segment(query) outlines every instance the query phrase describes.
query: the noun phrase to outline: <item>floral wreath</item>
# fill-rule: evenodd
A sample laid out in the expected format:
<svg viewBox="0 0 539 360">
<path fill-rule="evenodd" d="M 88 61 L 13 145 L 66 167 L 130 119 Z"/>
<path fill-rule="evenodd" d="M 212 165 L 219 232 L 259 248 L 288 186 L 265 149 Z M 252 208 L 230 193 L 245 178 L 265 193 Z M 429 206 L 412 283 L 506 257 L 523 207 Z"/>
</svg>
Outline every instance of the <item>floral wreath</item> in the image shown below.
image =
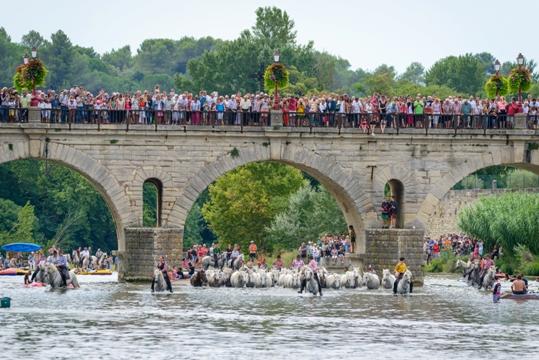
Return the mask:
<svg viewBox="0 0 539 360">
<path fill-rule="evenodd" d="M 29 90 L 44 84 L 47 73 L 47 70 L 42 61 L 38 59 L 30 59 L 27 64 L 23 64 L 17 67 L 13 80 L 14 87 L 19 91 L 25 90 Z"/>
<path fill-rule="evenodd" d="M 512 69 L 508 77 L 509 81 L 509 86 L 512 93 L 518 93 L 519 89 L 525 93 L 531 86 L 531 73 L 529 69 L 524 67 L 517 67 Z"/>
<path fill-rule="evenodd" d="M 264 85 L 267 92 L 273 91 L 276 86 L 281 89 L 287 87 L 289 82 L 289 75 L 288 71 L 284 65 L 280 63 L 276 63 L 269 65 L 266 69 L 264 73 Z"/>
<path fill-rule="evenodd" d="M 506 77 L 499 75 L 492 75 L 487 81 L 484 86 L 485 92 L 488 98 L 493 98 L 498 95 L 501 96 L 505 96 L 509 91 L 509 81 Z"/>
</svg>

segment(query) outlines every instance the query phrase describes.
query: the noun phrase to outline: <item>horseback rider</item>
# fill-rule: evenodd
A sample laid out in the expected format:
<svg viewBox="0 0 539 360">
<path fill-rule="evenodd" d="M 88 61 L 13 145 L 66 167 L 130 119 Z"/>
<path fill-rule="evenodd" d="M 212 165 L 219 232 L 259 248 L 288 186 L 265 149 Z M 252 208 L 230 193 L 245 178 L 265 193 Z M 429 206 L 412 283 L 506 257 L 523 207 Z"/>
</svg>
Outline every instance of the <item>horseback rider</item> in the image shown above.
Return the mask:
<svg viewBox="0 0 539 360">
<path fill-rule="evenodd" d="M 309 261 L 308 265 L 313 272 L 314 277 L 318 285 L 319 293 L 321 297 L 322 295 L 322 288 L 320 282 L 320 280 L 318 274 L 318 264 L 311 254 L 308 258 L 310 260 Z M 304 277 L 301 282 L 301 287 L 298 293 L 302 293 L 306 286 L 307 281 Z"/>
<path fill-rule="evenodd" d="M 69 279 L 69 273 L 67 267 L 67 261 L 65 257 L 62 253 L 61 255 L 61 250 L 54 248 L 53 251 L 53 255 L 52 262 L 56 267 L 60 273 L 62 280 L 62 284 L 65 288 L 67 285 L 67 279 Z"/>
<path fill-rule="evenodd" d="M 393 293 L 397 295 L 397 290 L 399 281 L 401 280 L 408 269 L 404 257 L 401 257 L 396 265 L 394 270 L 396 279 L 393 286 Z M 412 292 L 411 289 L 412 289 L 412 285 L 410 283 L 410 292 Z"/>
<path fill-rule="evenodd" d="M 212 250 L 214 262 L 214 266 L 215 268 L 219 267 L 219 262 L 218 262 L 221 251 L 218 245 L 218 243 L 213 243 L 211 248 Z"/>
<path fill-rule="evenodd" d="M 160 256 L 159 263 L 157 264 L 157 268 L 162 272 L 166 285 L 166 290 L 170 291 L 171 294 L 173 292 L 170 280 L 168 274 L 168 267 L 163 256 Z M 155 276 L 152 280 L 151 289 L 153 293 L 154 291 L 154 285 L 156 281 Z"/>
</svg>

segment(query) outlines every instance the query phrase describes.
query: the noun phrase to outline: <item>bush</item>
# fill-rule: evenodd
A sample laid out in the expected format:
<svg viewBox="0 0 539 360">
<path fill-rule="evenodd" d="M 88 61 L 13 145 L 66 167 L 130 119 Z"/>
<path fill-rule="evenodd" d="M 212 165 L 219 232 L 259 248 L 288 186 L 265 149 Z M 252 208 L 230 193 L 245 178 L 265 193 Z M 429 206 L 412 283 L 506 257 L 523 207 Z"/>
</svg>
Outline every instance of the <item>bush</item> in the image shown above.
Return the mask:
<svg viewBox="0 0 539 360">
<path fill-rule="evenodd" d="M 491 249 L 497 244 L 501 245 L 506 256 L 515 256 L 515 247 L 520 244 L 527 246 L 533 254 L 539 254 L 539 195 L 515 192 L 496 196 L 489 196 L 481 198 L 473 204 L 461 210 L 458 216 L 458 226 L 467 234 L 475 238 L 483 240 L 486 248 Z"/>
<path fill-rule="evenodd" d="M 430 264 L 427 264 L 424 268 L 426 272 L 441 273 L 441 272 L 446 273 L 452 273 L 456 272 L 456 261 L 459 259 L 464 261 L 468 261 L 466 256 L 457 257 L 453 253 L 449 252 L 442 252 L 440 257 L 432 260 Z"/>
<path fill-rule="evenodd" d="M 534 261 L 530 262 L 523 263 L 520 267 L 520 272 L 525 275 L 534 276 L 539 276 L 539 258 L 536 258 Z"/>
</svg>

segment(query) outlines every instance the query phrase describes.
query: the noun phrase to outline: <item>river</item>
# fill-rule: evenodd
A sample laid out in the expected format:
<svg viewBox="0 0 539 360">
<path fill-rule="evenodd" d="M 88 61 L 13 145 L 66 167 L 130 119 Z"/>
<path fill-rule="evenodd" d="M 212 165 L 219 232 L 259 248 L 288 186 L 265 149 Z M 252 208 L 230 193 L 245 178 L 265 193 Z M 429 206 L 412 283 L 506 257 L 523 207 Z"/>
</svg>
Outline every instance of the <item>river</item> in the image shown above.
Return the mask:
<svg viewBox="0 0 539 360">
<path fill-rule="evenodd" d="M 508 299 L 493 305 L 491 296 L 463 284 L 456 275 L 426 276 L 425 286 L 407 297 L 394 297 L 388 290 L 370 291 L 365 289 L 327 290 L 322 298 L 297 294 L 294 290 L 277 288 L 262 289 L 198 288 L 176 284 L 175 293 L 151 295 L 148 284 L 117 283 L 98 276 L 81 276 L 81 289 L 64 292 L 51 292 L 43 288 L 23 288 L 22 277 L 0 277 L 0 296 L 12 297 L 11 309 L 0 309 L 0 357 L 8 359 L 208 359 L 297 359 L 359 359 L 477 359 L 539 359 L 539 301 L 516 302 Z M 531 281 L 530 288 L 537 289 L 539 284 Z"/>
</svg>

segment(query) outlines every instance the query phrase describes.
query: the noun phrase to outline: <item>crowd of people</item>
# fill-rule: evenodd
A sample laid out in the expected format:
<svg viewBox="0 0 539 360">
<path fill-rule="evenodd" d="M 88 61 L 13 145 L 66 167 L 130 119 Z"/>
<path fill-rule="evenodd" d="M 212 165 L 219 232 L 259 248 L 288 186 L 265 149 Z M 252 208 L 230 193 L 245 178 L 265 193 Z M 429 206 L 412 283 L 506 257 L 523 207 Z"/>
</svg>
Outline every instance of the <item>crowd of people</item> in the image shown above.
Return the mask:
<svg viewBox="0 0 539 360">
<path fill-rule="evenodd" d="M 75 249 L 70 253 L 64 253 L 62 249 L 53 247 L 46 252 L 42 250 L 36 252 L 26 253 L 7 253 L 4 257 L 0 252 L 0 270 L 11 268 L 26 268 L 33 272 L 40 264 L 49 263 L 54 263 L 53 258 L 56 252 L 61 259 L 59 261 L 66 264 L 67 268 L 76 268 L 88 271 L 103 269 L 112 270 L 117 263 L 117 258 L 105 252 L 98 248 L 93 254 L 90 247 L 80 247 Z"/>
<path fill-rule="evenodd" d="M 481 259 L 487 255 L 493 260 L 500 257 L 502 254 L 502 250 L 500 246 L 496 246 L 489 254 L 485 253 L 484 245 L 483 241 L 471 238 L 465 235 L 453 234 L 445 234 L 436 239 L 426 237 L 423 246 L 427 264 L 429 264 L 432 260 L 440 257 L 442 252 L 450 253 L 456 256 L 470 256 L 473 258 Z"/>
<path fill-rule="evenodd" d="M 270 113 L 274 99 L 266 93 L 255 93 L 222 95 L 215 92 L 201 91 L 197 94 L 188 92 L 164 91 L 157 85 L 152 91 L 116 92 L 109 93 L 103 90 L 95 94 L 79 86 L 57 92 L 53 90 L 37 91 L 35 95 L 25 91 L 20 94 L 12 88 L 3 88 L 0 92 L 0 122 L 27 121 L 29 104 L 34 101 L 41 109 L 42 122 L 83 123 L 178 124 L 183 125 L 255 125 L 266 126 L 271 124 Z M 285 96 L 280 99 L 279 107 L 283 112 L 283 126 L 294 126 L 356 127 L 373 134 L 376 127 L 383 133 L 386 127 L 397 128 L 512 128 L 515 124 L 515 113 L 527 113 L 530 127 L 537 128 L 538 122 L 539 99 L 529 96 L 520 102 L 515 98 L 508 101 L 503 97 L 488 99 L 477 97 L 450 96 L 443 98 L 428 95 L 402 96 L 393 97 L 375 93 L 371 96 L 356 97 L 345 94 L 324 94 L 308 96 Z"/>
</svg>

